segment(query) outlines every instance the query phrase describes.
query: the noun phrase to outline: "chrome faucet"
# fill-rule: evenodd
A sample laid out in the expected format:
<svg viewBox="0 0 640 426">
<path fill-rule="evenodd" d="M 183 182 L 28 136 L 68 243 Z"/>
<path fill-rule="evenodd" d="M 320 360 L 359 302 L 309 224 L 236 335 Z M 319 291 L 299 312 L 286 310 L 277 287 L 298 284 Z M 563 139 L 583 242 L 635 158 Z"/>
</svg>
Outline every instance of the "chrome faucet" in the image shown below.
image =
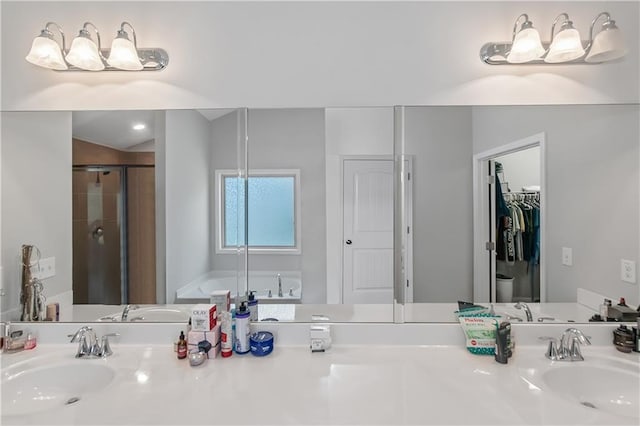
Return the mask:
<svg viewBox="0 0 640 426">
<path fill-rule="evenodd" d="M 583 344 L 590 345 L 591 343 L 588 337 L 584 335 L 581 331 L 575 328 L 568 328 L 563 333 L 558 344 L 558 340 L 554 338 L 542 338 L 546 340 L 550 340 L 548 348 L 545 356 L 552 361 L 583 361 L 584 359 L 580 350 L 580 345 Z"/>
<path fill-rule="evenodd" d="M 533 317 L 530 309 L 526 303 L 517 302 L 516 305 L 513 306 L 518 309 L 523 309 L 525 312 L 528 323 L 533 321 Z"/>
<path fill-rule="evenodd" d="M 278 288 L 278 297 L 282 298 L 283 296 L 282 286 L 282 282 L 281 275 L 279 274 L 277 274 Z"/>
<path fill-rule="evenodd" d="M 108 337 L 117 336 L 120 334 L 114 333 L 109 333 L 102 336 L 100 343 L 98 341 L 97 335 L 91 327 L 87 326 L 82 326 L 74 335 L 68 336 L 71 337 L 70 343 L 78 342 L 79 343 L 77 352 L 75 356 L 77 358 L 105 358 L 113 354 L 113 351 L 111 350 Z"/>
<path fill-rule="evenodd" d="M 130 310 L 134 310 L 140 308 L 138 307 L 140 306 L 136 305 L 127 304 L 124 308 L 121 317 L 121 321 L 123 322 L 127 321 L 128 315 Z"/>
</svg>

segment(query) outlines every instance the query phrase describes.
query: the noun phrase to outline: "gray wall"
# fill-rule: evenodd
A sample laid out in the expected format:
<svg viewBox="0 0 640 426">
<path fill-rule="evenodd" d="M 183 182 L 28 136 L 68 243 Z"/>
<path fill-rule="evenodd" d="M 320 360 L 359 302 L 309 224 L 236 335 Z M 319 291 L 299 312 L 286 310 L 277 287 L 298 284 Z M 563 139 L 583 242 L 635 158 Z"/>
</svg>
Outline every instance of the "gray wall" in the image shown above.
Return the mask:
<svg viewBox="0 0 640 426">
<path fill-rule="evenodd" d="M 210 234 L 213 230 L 209 207 L 212 190 L 210 179 L 210 164 L 211 136 L 210 123 L 198 111 L 188 110 L 166 110 L 164 160 L 165 188 L 166 254 L 166 285 L 167 303 L 175 303 L 175 291 L 211 269 L 211 257 Z"/>
<path fill-rule="evenodd" d="M 238 126 L 240 118 L 238 110 L 211 121 L 212 146 L 211 153 L 211 164 L 210 177 L 212 185 L 215 184 L 215 171 L 220 169 L 227 170 L 232 170 L 242 166 L 238 159 Z M 217 270 L 234 271 L 238 269 L 239 265 L 237 255 L 229 254 L 216 254 L 215 251 L 216 237 L 217 238 L 215 226 L 213 226 L 211 234 L 212 260 L 212 269 Z M 212 224 L 215 224 L 216 219 L 214 215 L 218 213 L 215 208 L 215 201 L 212 199 L 211 210 L 212 214 L 211 216 Z M 244 288 L 240 293 L 244 294 Z"/>
<path fill-rule="evenodd" d="M 408 107 L 405 114 L 405 153 L 413 156 L 413 217 L 414 239 L 413 249 L 414 291 L 414 302 L 450 302 L 458 300 L 472 300 L 473 264 L 472 229 L 473 215 L 472 192 L 472 124 L 470 107 Z"/>
<path fill-rule="evenodd" d="M 393 155 L 394 145 L 393 128 L 394 130 L 393 107 L 379 107 L 375 108 L 325 108 L 325 154 L 326 170 L 325 174 L 326 188 L 327 278 L 327 303 L 331 304 L 342 303 L 343 261 L 343 187 L 342 172 L 344 156 L 387 156 L 391 159 Z"/>
<path fill-rule="evenodd" d="M 44 294 L 50 302 L 54 300 L 52 296 L 72 291 L 72 183 L 71 179 L 72 159 L 71 136 L 71 112 L 13 113 L 2 112 L 1 150 L 2 174 L 1 184 L 2 206 L 2 249 L 3 283 L 6 296 L 0 298 L 2 312 L 9 314 L 9 319 L 14 319 L 20 305 L 20 248 L 22 244 L 33 244 L 39 248 L 43 258 L 56 257 L 56 275 L 44 281 Z"/>
<path fill-rule="evenodd" d="M 582 287 L 602 294 L 625 298 L 631 304 L 639 303 L 638 284 L 623 283 L 620 279 L 620 258 L 639 261 L 639 139 L 640 112 L 638 105 L 596 105 L 592 106 L 532 106 L 510 107 L 473 107 L 474 154 L 541 132 L 546 132 L 546 181 L 547 193 L 546 254 L 547 300 L 555 302 L 575 302 L 577 288 Z M 563 266 L 561 262 L 561 247 L 573 247 L 573 267 Z"/>
<path fill-rule="evenodd" d="M 249 169 L 263 169 L 276 168 L 281 169 L 298 168 L 301 172 L 301 201 L 302 255 L 283 255 L 249 254 L 249 270 L 267 270 L 275 273 L 292 270 L 302 271 L 302 285 L 303 303 L 326 303 L 326 261 L 325 180 L 325 125 L 323 109 L 281 109 L 263 110 L 249 110 L 249 143 L 248 147 Z"/>
</svg>

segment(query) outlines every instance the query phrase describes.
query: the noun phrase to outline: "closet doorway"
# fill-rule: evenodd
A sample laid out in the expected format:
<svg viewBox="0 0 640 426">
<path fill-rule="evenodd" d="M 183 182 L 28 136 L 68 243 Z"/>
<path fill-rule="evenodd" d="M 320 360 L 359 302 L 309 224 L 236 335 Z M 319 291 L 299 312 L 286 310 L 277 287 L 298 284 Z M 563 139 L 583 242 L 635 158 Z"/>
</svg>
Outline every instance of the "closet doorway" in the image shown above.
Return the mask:
<svg viewBox="0 0 640 426">
<path fill-rule="evenodd" d="M 546 296 L 544 262 L 545 167 L 544 163 L 545 135 L 541 133 L 474 155 L 474 301 L 508 303 L 521 301 L 526 302 L 543 302 Z"/>
</svg>

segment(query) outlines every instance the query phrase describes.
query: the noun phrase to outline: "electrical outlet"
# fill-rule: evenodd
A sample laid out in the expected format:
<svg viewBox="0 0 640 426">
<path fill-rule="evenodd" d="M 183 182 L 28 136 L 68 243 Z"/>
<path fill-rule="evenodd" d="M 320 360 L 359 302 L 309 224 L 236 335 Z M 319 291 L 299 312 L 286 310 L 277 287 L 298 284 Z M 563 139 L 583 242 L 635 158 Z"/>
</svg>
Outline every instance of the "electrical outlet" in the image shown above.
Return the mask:
<svg viewBox="0 0 640 426">
<path fill-rule="evenodd" d="M 631 260 L 621 259 L 621 280 L 630 283 L 636 283 L 636 262 Z"/>
<path fill-rule="evenodd" d="M 55 276 L 55 257 L 50 257 L 48 258 L 42 259 L 38 262 L 32 263 L 31 268 L 32 277 L 42 280 Z"/>
<path fill-rule="evenodd" d="M 572 248 L 563 247 L 562 250 L 562 264 L 566 266 L 572 266 L 573 263 L 572 258 Z"/>
</svg>

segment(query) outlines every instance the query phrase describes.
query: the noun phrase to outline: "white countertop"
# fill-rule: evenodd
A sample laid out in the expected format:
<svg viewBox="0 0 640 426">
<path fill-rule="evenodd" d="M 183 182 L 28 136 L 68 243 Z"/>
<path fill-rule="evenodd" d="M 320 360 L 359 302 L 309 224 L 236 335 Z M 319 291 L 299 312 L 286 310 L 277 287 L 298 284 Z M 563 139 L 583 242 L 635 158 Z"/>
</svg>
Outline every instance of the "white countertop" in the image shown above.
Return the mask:
<svg viewBox="0 0 640 426">
<path fill-rule="evenodd" d="M 465 348 L 463 332 L 458 324 L 330 324 L 334 345 L 329 352 L 313 354 L 308 349 L 310 323 L 252 323 L 252 329 L 273 331 L 276 341 L 275 352 L 264 358 L 235 354 L 229 359 L 218 358 L 198 367 L 190 367 L 187 360 L 177 360 L 172 344 L 185 324 L 104 322 L 91 324 L 97 335 L 118 331 L 120 337 L 112 341 L 114 355 L 106 359 L 75 359 L 76 344 L 64 343 L 79 325 L 71 323 L 35 323 L 26 325 L 38 338 L 38 346 L 33 350 L 1 355 L 3 405 L 1 423 L 5 425 L 32 424 L 83 425 L 114 424 L 140 425 L 233 424 L 488 424 L 638 424 L 638 418 L 618 416 L 605 411 L 588 408 L 550 392 L 536 371 L 556 367 L 544 357 L 546 343 L 539 340 L 541 336 L 560 336 L 568 324 L 550 323 L 514 323 L 512 328 L 516 345 L 515 353 L 506 366 L 496 363 L 492 356 L 471 355 Z M 21 370 L 90 364 L 108 366 L 116 371 L 114 380 L 103 388 L 82 394 L 79 402 L 54 408 L 48 411 L 18 416 L 7 415 L 11 394 L 5 392 L 7 380 Z M 594 345 L 583 347 L 584 363 L 554 363 L 560 367 L 578 368 L 592 365 L 602 359 L 618 360 L 636 379 L 640 375 L 639 353 L 621 354 L 611 345 L 611 332 L 620 324 L 592 323 L 578 326 L 591 340 Z M 603 380 L 607 389 L 616 388 L 616 382 Z M 83 379 L 81 373 L 65 377 Z"/>
<path fill-rule="evenodd" d="M 46 424 L 69 425 L 122 424 L 176 425 L 199 424 L 305 424 L 474 424 L 532 424 L 637 424 L 637 419 L 618 416 L 585 407 L 558 397 L 521 379 L 527 368 L 552 364 L 544 356 L 544 344 L 518 347 L 507 365 L 496 364 L 492 356 L 472 355 L 462 346 L 353 346 L 337 345 L 328 352 L 312 354 L 306 346 L 286 346 L 277 344 L 273 353 L 265 358 L 234 354 L 231 358 L 210 360 L 198 367 L 190 367 L 187 360 L 178 360 L 170 345 L 135 345 L 114 343 L 114 356 L 105 359 L 74 359 L 75 345 L 39 345 L 35 350 L 2 356 L 3 374 L 27 362 L 34 366 L 53 362 L 86 363 L 101 363 L 117 368 L 116 378 L 100 392 L 88 393 L 77 403 L 50 411 L 17 417 L 2 416 L 2 425 Z M 638 353 L 621 354 L 611 346 L 590 346 L 583 349 L 584 363 L 599 357 L 638 362 Z"/>
</svg>

